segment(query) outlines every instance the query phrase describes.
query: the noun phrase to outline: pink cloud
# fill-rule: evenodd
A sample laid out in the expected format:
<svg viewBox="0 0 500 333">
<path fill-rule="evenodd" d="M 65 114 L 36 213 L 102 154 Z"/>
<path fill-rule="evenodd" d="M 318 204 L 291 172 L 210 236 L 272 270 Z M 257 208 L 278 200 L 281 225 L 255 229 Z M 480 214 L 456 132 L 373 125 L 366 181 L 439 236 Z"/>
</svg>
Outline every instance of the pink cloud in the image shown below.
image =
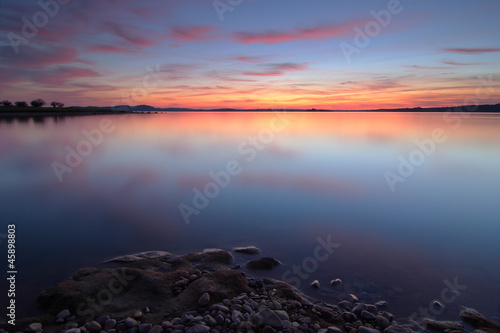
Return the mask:
<svg viewBox="0 0 500 333">
<path fill-rule="evenodd" d="M 85 68 L 72 67 L 68 67 L 58 66 L 59 67 L 44 71 L 38 71 L 35 75 L 35 80 L 41 83 L 47 84 L 58 85 L 63 84 L 69 81 L 80 78 L 92 78 L 101 77 L 101 74 L 91 69 Z"/>
<path fill-rule="evenodd" d="M 74 62 L 80 62 L 77 60 L 78 52 L 75 48 L 67 47 L 57 47 L 53 46 L 42 49 L 33 47 L 27 45 L 18 55 L 13 52 L 5 52 L 0 55 L 0 59 L 3 65 L 9 65 L 14 67 L 29 68 L 45 67 L 53 65 L 57 65 L 66 64 Z"/>
<path fill-rule="evenodd" d="M 288 71 L 300 71 L 304 70 L 308 68 L 308 66 L 304 64 L 284 63 L 280 64 L 274 64 L 262 65 L 268 69 L 258 72 L 247 72 L 243 74 L 251 76 L 280 76 L 284 75 Z"/>
<path fill-rule="evenodd" d="M 117 54 L 136 52 L 129 49 L 118 47 L 112 45 L 108 45 L 98 44 L 99 45 L 94 45 L 89 47 L 88 50 L 92 52 L 101 53 L 119 53 Z"/>
<path fill-rule="evenodd" d="M 465 63 L 457 62 L 450 60 L 444 60 L 443 63 L 449 65 L 465 66 L 470 65 L 481 65 L 481 63 Z"/>
<path fill-rule="evenodd" d="M 489 53 L 500 52 L 500 48 L 446 48 L 448 49 L 444 49 L 444 52 L 454 53 L 467 54 L 480 54 Z"/>
<path fill-rule="evenodd" d="M 263 58 L 262 57 L 250 56 L 241 56 L 233 58 L 238 61 L 250 63 L 256 63 L 261 62 Z"/>
<path fill-rule="evenodd" d="M 178 42 L 187 42 L 200 40 L 206 37 L 208 33 L 215 29 L 212 27 L 193 26 L 191 27 L 175 27 L 171 28 L 170 38 Z"/>
<path fill-rule="evenodd" d="M 289 32 L 271 31 L 260 33 L 254 33 L 248 32 L 236 33 L 234 36 L 239 43 L 247 44 L 252 43 L 262 43 L 273 44 L 283 42 L 301 40 L 311 40 L 324 39 L 332 37 L 340 37 L 349 35 L 355 27 L 366 22 L 354 21 L 341 24 L 335 25 L 324 25 L 313 28 L 305 29 L 297 29 Z"/>
<path fill-rule="evenodd" d="M 410 65 L 406 66 L 402 66 L 406 68 L 419 69 L 434 69 L 432 70 L 439 69 L 447 69 L 447 67 L 435 67 L 429 66 L 413 65 Z"/>
<path fill-rule="evenodd" d="M 146 33 L 146 31 L 142 31 L 130 25 L 120 24 L 113 22 L 108 21 L 108 22 L 103 23 L 102 28 L 104 32 L 108 32 L 121 38 L 134 45 L 141 46 L 152 46 L 157 43 L 143 36 L 147 35 L 150 37 L 151 33 Z"/>
</svg>

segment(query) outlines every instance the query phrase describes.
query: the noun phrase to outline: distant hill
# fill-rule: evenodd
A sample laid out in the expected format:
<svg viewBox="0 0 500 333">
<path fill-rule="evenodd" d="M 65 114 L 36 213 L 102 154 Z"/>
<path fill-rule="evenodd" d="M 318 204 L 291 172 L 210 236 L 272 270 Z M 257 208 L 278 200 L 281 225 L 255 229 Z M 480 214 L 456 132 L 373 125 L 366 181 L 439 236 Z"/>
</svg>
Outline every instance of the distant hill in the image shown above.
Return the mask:
<svg viewBox="0 0 500 333">
<path fill-rule="evenodd" d="M 234 112 L 257 111 L 284 111 L 311 112 L 444 112 L 448 111 L 461 112 L 479 112 L 481 113 L 500 112 L 500 103 L 493 105 L 463 106 L 440 107 L 436 108 L 420 108 L 422 107 L 408 108 L 382 109 L 350 110 L 332 110 L 309 108 L 311 109 L 285 109 L 281 108 L 259 109 L 245 109 L 223 108 L 205 110 L 207 109 L 199 109 L 174 107 L 166 108 L 159 108 L 148 105 L 140 105 L 134 106 L 122 105 L 114 107 L 107 107 L 87 106 L 83 107 L 79 106 L 75 106 L 72 108 L 93 109 L 108 109 L 113 110 L 137 112 L 141 111 L 146 112 L 157 112 L 202 111 L 215 111 Z"/>
</svg>

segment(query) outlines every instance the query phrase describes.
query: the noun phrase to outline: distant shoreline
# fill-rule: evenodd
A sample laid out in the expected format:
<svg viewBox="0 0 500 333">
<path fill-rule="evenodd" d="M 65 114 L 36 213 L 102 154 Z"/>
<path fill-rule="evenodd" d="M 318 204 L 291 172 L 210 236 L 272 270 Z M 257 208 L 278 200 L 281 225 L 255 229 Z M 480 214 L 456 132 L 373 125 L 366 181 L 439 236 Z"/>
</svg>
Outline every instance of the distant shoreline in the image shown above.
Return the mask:
<svg viewBox="0 0 500 333">
<path fill-rule="evenodd" d="M 456 106 L 432 108 L 406 108 L 384 109 L 360 110 L 338 110 L 314 109 L 210 109 L 167 108 L 157 108 L 146 105 L 132 106 L 120 106 L 112 108 L 108 107 L 78 107 L 56 108 L 42 107 L 38 108 L 32 107 L 0 106 L 0 117 L 33 117 L 38 116 L 42 117 L 49 116 L 107 115 L 136 113 L 147 114 L 175 112 L 225 112 L 229 113 L 252 112 L 278 112 L 282 111 L 291 112 L 300 112 L 317 113 L 332 112 L 347 113 L 352 112 L 389 113 L 387 112 L 402 113 L 427 113 L 450 112 L 485 113 L 500 113 L 500 104 L 494 105 L 482 105 Z"/>
<path fill-rule="evenodd" d="M 129 113 L 128 111 L 114 110 L 102 108 L 91 109 L 83 108 L 45 108 L 23 107 L 8 107 L 2 106 L 0 109 L 0 117 L 30 117 L 39 116 L 43 117 L 48 116 L 68 116 L 91 115 L 97 115 L 120 114 Z"/>
</svg>

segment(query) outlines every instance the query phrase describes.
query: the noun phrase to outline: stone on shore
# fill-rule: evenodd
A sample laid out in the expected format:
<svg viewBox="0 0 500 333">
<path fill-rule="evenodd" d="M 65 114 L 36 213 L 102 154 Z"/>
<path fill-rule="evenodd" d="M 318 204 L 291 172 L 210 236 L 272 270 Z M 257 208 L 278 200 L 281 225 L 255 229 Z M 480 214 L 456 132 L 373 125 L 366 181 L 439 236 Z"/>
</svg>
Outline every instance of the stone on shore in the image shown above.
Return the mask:
<svg viewBox="0 0 500 333">
<path fill-rule="evenodd" d="M 281 264 L 278 260 L 270 257 L 265 257 L 247 262 L 246 267 L 250 269 L 257 270 L 270 270 L 276 267 Z"/>
<path fill-rule="evenodd" d="M 198 301 L 198 305 L 202 307 L 203 307 L 209 304 L 210 300 L 210 295 L 208 293 L 204 293 L 199 299 Z"/>
<path fill-rule="evenodd" d="M 253 255 L 260 254 L 261 252 L 262 251 L 258 248 L 254 246 L 248 246 L 246 247 L 234 247 L 233 250 L 234 252 L 246 254 Z"/>
</svg>

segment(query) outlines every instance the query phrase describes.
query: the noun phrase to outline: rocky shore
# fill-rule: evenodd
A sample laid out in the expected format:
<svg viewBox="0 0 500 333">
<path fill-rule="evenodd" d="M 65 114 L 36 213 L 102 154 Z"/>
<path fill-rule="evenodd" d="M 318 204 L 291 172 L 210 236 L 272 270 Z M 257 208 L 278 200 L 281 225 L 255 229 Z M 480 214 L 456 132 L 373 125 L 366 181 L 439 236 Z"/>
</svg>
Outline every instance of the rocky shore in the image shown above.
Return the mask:
<svg viewBox="0 0 500 333">
<path fill-rule="evenodd" d="M 64 332 L 68 333 L 105 332 L 150 333 L 172 332 L 203 333 L 241 332 L 288 333 L 294 332 L 345 333 L 396 333 L 413 332 L 410 323 L 397 323 L 391 313 L 384 311 L 385 301 L 368 304 L 351 293 L 348 298 L 335 305 L 313 300 L 285 282 L 245 275 L 233 262 L 234 258 L 231 252 L 219 249 L 208 249 L 202 252 L 178 256 L 167 252 L 153 251 L 115 258 L 109 261 L 120 267 L 112 268 L 86 268 L 79 271 L 70 279 L 61 282 L 40 294 L 37 299 L 38 306 L 48 314 L 42 317 L 19 319 L 15 327 L 2 323 L 0 332 Z M 463 324 L 467 323 L 476 328 L 475 333 L 490 332 L 500 332 L 500 326 L 471 309 L 465 309 L 461 314 L 462 322 L 425 321 L 425 329 L 441 332 L 467 332 Z M 246 267 L 255 270 L 257 276 L 260 269 L 270 269 L 280 264 L 278 260 L 271 258 L 258 258 L 247 262 Z M 254 256 L 260 254 L 260 250 L 254 247 L 233 249 L 232 251 Z M 333 279 L 332 285 L 341 282 Z"/>
</svg>

